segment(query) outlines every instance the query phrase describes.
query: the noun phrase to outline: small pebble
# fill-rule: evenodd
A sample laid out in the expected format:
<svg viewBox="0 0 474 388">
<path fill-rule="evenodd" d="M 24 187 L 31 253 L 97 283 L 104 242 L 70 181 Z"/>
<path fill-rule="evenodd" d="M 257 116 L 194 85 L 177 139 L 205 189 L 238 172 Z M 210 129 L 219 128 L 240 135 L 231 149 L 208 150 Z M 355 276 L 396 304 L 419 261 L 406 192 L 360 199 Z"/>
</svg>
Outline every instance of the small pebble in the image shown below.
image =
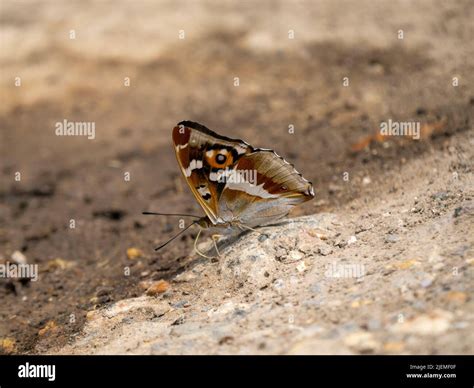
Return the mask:
<svg viewBox="0 0 474 388">
<path fill-rule="evenodd" d="M 437 264 L 433 265 L 433 270 L 439 270 L 443 268 L 444 266 L 445 268 L 445 264 L 443 263 L 435 263 Z"/>
<path fill-rule="evenodd" d="M 345 345 L 359 352 L 364 353 L 369 353 L 375 351 L 379 346 L 378 342 L 374 338 L 372 334 L 368 332 L 356 332 L 350 334 L 344 338 Z"/>
<path fill-rule="evenodd" d="M 392 328 L 393 331 L 398 333 L 424 335 L 430 336 L 439 335 L 447 331 L 450 326 L 453 316 L 451 312 L 440 310 L 435 310 L 425 314 L 423 314 L 401 323 L 396 323 Z"/>
<path fill-rule="evenodd" d="M 346 241 L 342 239 L 337 239 L 334 244 L 334 245 L 338 247 L 343 248 L 347 245 L 347 241 Z"/>
<path fill-rule="evenodd" d="M 326 245 L 318 248 L 318 253 L 323 256 L 326 256 L 332 253 L 333 251 L 330 247 Z"/>
<path fill-rule="evenodd" d="M 412 267 L 413 266 L 420 264 L 418 260 L 412 259 L 408 260 L 406 260 L 402 262 L 398 263 L 395 263 L 394 266 L 398 269 L 407 269 Z"/>
<path fill-rule="evenodd" d="M 172 307 L 177 308 L 182 308 L 191 306 L 191 305 L 187 300 L 183 300 L 181 301 L 180 301 L 172 305 Z"/>
<path fill-rule="evenodd" d="M 367 231 L 373 228 L 374 228 L 374 224 L 370 223 L 364 223 L 359 225 L 358 225 L 355 231 L 356 234 L 358 234 L 362 232 Z"/>
<path fill-rule="evenodd" d="M 384 344 L 383 349 L 384 351 L 389 352 L 399 353 L 403 351 L 405 346 L 406 345 L 402 342 L 398 342 L 392 341 L 394 342 L 388 342 Z"/>
<path fill-rule="evenodd" d="M 57 258 L 55 259 L 49 260 L 47 264 L 47 269 L 49 270 L 53 270 L 53 271 L 57 269 L 63 270 L 74 266 L 75 262 L 68 261 L 61 258 Z"/>
<path fill-rule="evenodd" d="M 197 277 L 198 276 L 194 273 L 190 271 L 186 271 L 188 272 L 184 272 L 178 275 L 174 278 L 174 281 L 180 283 L 189 282 L 195 280 Z"/>
<path fill-rule="evenodd" d="M 282 248 L 283 247 L 278 247 L 275 252 L 275 257 L 278 261 L 282 261 L 286 259 L 287 255 L 287 253 L 286 249 Z"/>
<path fill-rule="evenodd" d="M 302 261 L 297 265 L 296 269 L 297 267 L 297 269 L 300 273 L 305 271 L 307 268 L 304 261 Z"/>
<path fill-rule="evenodd" d="M 462 304 L 466 302 L 468 298 L 467 294 L 463 292 L 457 291 L 451 291 L 447 293 L 446 297 L 445 297 L 448 301 L 457 303 Z"/>
<path fill-rule="evenodd" d="M 16 349 L 16 343 L 14 339 L 12 338 L 0 338 L 0 348 L 5 354 L 9 354 L 14 352 Z"/>
<path fill-rule="evenodd" d="M 11 256 L 11 258 L 15 263 L 20 264 L 25 264 L 27 263 L 27 259 L 25 255 L 19 251 L 15 251 Z"/>
<path fill-rule="evenodd" d="M 315 233 L 315 236 L 319 238 L 321 240 L 328 240 L 328 236 L 326 234 L 320 233 Z"/>
<path fill-rule="evenodd" d="M 138 258 L 143 257 L 143 253 L 140 249 L 136 248 L 128 248 L 126 252 L 128 259 L 132 260 Z"/>
<path fill-rule="evenodd" d="M 394 243 L 398 241 L 399 241 L 399 236 L 395 234 L 388 234 L 385 238 L 385 243 Z"/>
<path fill-rule="evenodd" d="M 140 281 L 138 284 L 141 289 L 145 291 L 151 286 L 153 282 L 150 280 L 142 280 L 144 281 Z"/>
<path fill-rule="evenodd" d="M 302 252 L 295 250 L 291 250 L 293 251 L 289 252 L 288 257 L 291 261 L 298 261 L 302 259 L 303 259 L 304 255 Z"/>
<path fill-rule="evenodd" d="M 168 290 L 170 286 L 168 282 L 164 280 L 160 280 L 155 282 L 146 290 L 146 294 L 149 296 L 153 296 L 164 293 Z"/>
<path fill-rule="evenodd" d="M 356 242 L 357 242 L 357 238 L 354 236 L 350 236 L 347 242 L 348 245 L 350 245 Z"/>
<path fill-rule="evenodd" d="M 183 316 L 178 317 L 172 324 L 171 322 L 171 326 L 175 326 L 184 324 L 185 322 L 185 317 Z"/>
<path fill-rule="evenodd" d="M 284 287 L 284 281 L 280 278 L 274 281 L 273 285 L 276 289 L 280 289 Z"/>
<path fill-rule="evenodd" d="M 57 329 L 57 325 L 54 321 L 50 320 L 52 321 L 48 321 L 46 325 L 41 329 L 38 331 L 38 335 L 41 336 L 42 336 L 48 333 L 49 332 L 54 331 Z"/>
<path fill-rule="evenodd" d="M 428 287 L 432 284 L 433 280 L 430 278 L 427 278 L 423 279 L 420 283 L 420 284 L 423 288 L 427 288 Z"/>
</svg>

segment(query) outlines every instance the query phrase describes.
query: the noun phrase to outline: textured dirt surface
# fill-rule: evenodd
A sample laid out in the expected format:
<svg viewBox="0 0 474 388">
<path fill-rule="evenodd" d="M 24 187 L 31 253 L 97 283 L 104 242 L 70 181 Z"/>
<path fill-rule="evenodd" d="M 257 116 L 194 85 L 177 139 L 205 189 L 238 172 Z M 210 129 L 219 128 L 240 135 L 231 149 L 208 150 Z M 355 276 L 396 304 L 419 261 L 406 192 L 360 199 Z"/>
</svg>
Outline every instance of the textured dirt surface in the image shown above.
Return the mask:
<svg viewBox="0 0 474 388">
<path fill-rule="evenodd" d="M 0 157 L 0 265 L 23 253 L 28 263 L 39 265 L 39 280 L 0 278 L 0 353 L 89 352 L 191 353 L 216 352 L 312 352 L 473 353 L 466 338 L 472 331 L 472 269 L 473 263 L 472 186 L 474 82 L 472 41 L 474 9 L 471 2 L 395 1 L 243 3 L 124 1 L 120 7 L 110 2 L 1 2 Z M 327 241 L 308 234 L 315 226 L 275 230 L 261 243 L 252 234 L 230 246 L 219 262 L 200 262 L 191 252 L 196 230 L 156 254 L 152 248 L 179 230 L 177 219 L 142 217 L 142 210 L 201 213 L 180 176 L 170 142 L 171 127 L 183 119 L 195 120 L 224 135 L 241 138 L 256 146 L 274 148 L 314 183 L 318 198 L 295 210 L 293 216 L 309 215 L 328 237 Z M 381 120 L 419 121 L 422 139 L 375 136 Z M 55 136 L 55 123 L 62 120 L 95 122 L 96 139 Z M 109 323 L 101 316 L 116 302 L 136 296 L 144 307 L 157 306 L 157 313 L 118 312 Z M 326 278 L 327 265 L 343 261 L 365 267 L 363 280 Z M 263 262 L 235 254 L 238 247 L 256 247 Z M 113 322 L 117 328 L 94 345 L 90 335 Z M 294 263 L 284 255 L 301 243 L 309 246 Z M 229 274 L 228 264 L 239 258 L 243 281 Z M 143 297 L 144 289 L 160 279 L 169 282 L 156 285 L 158 296 Z M 138 324 L 147 329 L 147 338 L 132 338 L 127 328 L 139 333 Z M 195 273 L 193 280 L 176 282 L 176 274 Z M 264 267 L 270 276 L 249 281 L 250 273 L 261 274 Z"/>
<path fill-rule="evenodd" d="M 351 207 L 336 212 L 296 218 L 277 226 L 262 228 L 233 241 L 222 242 L 220 259 L 209 262 L 190 253 L 189 268 L 167 283 L 143 284 L 154 295 L 124 300 L 114 305 L 90 313 L 83 333 L 71 344 L 60 350 L 60 354 L 215 354 L 363 354 L 367 353 L 398 354 L 445 354 L 472 353 L 474 349 L 474 302 L 472 298 L 474 289 L 473 246 L 474 182 L 469 173 L 452 176 L 451 167 L 465 161 L 457 155 L 465 155 L 471 146 L 456 145 L 456 152 L 438 152 L 426 157 L 423 163 L 429 162 L 421 190 L 418 173 L 423 164 L 418 159 L 404 166 L 408 171 L 403 178 L 395 179 L 394 173 L 387 176 L 404 187 L 402 192 L 384 194 L 384 200 L 355 201 Z"/>
</svg>

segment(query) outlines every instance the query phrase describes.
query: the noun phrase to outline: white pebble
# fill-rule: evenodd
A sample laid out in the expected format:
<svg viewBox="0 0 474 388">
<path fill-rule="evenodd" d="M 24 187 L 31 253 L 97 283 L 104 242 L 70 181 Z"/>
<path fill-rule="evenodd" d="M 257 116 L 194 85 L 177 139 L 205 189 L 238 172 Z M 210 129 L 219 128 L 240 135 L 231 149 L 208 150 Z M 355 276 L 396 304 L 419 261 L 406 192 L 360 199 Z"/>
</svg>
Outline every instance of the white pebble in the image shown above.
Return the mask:
<svg viewBox="0 0 474 388">
<path fill-rule="evenodd" d="M 347 242 L 348 245 L 350 245 L 356 242 L 357 242 L 357 238 L 354 236 L 350 236 Z"/>
<path fill-rule="evenodd" d="M 15 251 L 11 256 L 11 259 L 17 263 L 18 264 L 25 264 L 27 263 L 27 259 L 25 255 L 19 251 Z"/>
</svg>

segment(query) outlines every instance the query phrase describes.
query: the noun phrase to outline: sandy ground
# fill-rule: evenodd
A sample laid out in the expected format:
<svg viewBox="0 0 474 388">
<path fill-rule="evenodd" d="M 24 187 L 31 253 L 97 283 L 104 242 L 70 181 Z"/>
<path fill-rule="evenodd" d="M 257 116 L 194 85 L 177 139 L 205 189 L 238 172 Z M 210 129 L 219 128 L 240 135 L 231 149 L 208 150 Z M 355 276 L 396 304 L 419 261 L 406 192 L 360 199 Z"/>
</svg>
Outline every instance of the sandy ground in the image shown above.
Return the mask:
<svg viewBox="0 0 474 388">
<path fill-rule="evenodd" d="M 307 352 L 472 353 L 473 301 L 472 172 L 474 107 L 472 45 L 474 8 L 469 0 L 449 3 L 435 1 L 281 2 L 123 2 L 119 8 L 116 2 L 1 2 L 1 38 L 0 121 L 1 145 L 0 262 L 6 263 L 21 252 L 28 263 L 39 265 L 39 281 L 0 278 L 0 351 L 6 353 L 84 352 L 151 353 L 255 352 L 270 353 Z M 295 210 L 293 216 L 312 215 L 307 227 L 275 230 L 261 243 L 252 234 L 232 244 L 217 263 L 196 261 L 191 249 L 195 230 L 157 254 L 152 248 L 178 230 L 177 219 L 142 217 L 143 209 L 201 213 L 181 179 L 170 142 L 170 129 L 183 118 L 197 121 L 223 134 L 245 139 L 255 146 L 274 148 L 315 184 L 318 198 Z M 120 300 L 126 307 L 135 296 L 144 307 L 157 306 L 158 312 L 146 316 L 140 308 L 114 314 L 118 328 L 93 346 L 89 334 L 108 327 L 103 317 Z M 420 121 L 422 139 L 374 136 L 382 120 Z M 63 120 L 95 122 L 96 139 L 55 136 L 55 123 Z M 345 262 L 365 270 L 361 279 L 325 277 L 329 264 Z M 262 282 L 225 275 L 230 262 L 239 258 L 242 273 L 269 273 Z M 127 346 L 126 321 L 146 326 L 148 338 L 133 338 Z M 243 255 L 234 250 L 248 246 L 261 250 L 262 266 Z M 144 288 L 161 280 L 165 293 L 143 298 Z M 286 258 L 302 239 L 308 247 L 295 258 Z M 141 250 L 139 258 L 129 259 L 128 248 Z M 176 281 L 176 275 L 194 273 L 188 281 Z M 201 335 L 191 341 L 187 336 L 198 328 Z M 295 134 L 288 134 L 288 125 L 295 125 Z"/>
<path fill-rule="evenodd" d="M 474 302 L 471 297 L 474 290 L 474 267 L 472 238 L 474 206 L 473 197 L 474 181 L 469 173 L 452 176 L 452 166 L 465 163 L 473 140 L 472 136 L 464 145 L 454 141 L 451 151 L 435 152 L 425 158 L 407 163 L 403 178 L 389 173 L 387 177 L 404 191 L 393 190 L 366 201 L 360 200 L 339 211 L 296 218 L 277 226 L 258 229 L 261 234 L 251 233 L 221 245 L 221 257 L 214 261 L 203 260 L 191 252 L 188 268 L 169 282 L 141 283 L 149 296 L 123 300 L 111 306 L 91 312 L 83 332 L 69 345 L 59 350 L 59 354 L 352 354 L 472 354 L 474 350 Z M 419 170 L 425 173 L 421 188 Z M 430 168 L 422 168 L 428 161 Z"/>
</svg>

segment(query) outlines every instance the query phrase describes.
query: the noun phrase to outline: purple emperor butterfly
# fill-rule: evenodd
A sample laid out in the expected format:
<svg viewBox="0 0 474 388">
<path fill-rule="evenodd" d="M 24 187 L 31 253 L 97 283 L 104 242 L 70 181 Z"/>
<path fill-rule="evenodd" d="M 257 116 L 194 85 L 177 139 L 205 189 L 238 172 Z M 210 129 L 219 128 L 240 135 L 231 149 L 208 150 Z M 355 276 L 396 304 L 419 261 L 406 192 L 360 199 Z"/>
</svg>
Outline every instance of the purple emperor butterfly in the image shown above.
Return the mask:
<svg viewBox="0 0 474 388">
<path fill-rule="evenodd" d="M 254 227 L 270 224 L 287 215 L 292 207 L 315 197 L 313 186 L 289 163 L 270 149 L 256 148 L 242 140 L 229 138 L 218 134 L 197 123 L 189 121 L 182 121 L 171 131 L 177 160 L 182 173 L 194 196 L 206 215 L 193 223 L 217 231 L 221 234 L 237 231 L 253 230 Z"/>
</svg>

